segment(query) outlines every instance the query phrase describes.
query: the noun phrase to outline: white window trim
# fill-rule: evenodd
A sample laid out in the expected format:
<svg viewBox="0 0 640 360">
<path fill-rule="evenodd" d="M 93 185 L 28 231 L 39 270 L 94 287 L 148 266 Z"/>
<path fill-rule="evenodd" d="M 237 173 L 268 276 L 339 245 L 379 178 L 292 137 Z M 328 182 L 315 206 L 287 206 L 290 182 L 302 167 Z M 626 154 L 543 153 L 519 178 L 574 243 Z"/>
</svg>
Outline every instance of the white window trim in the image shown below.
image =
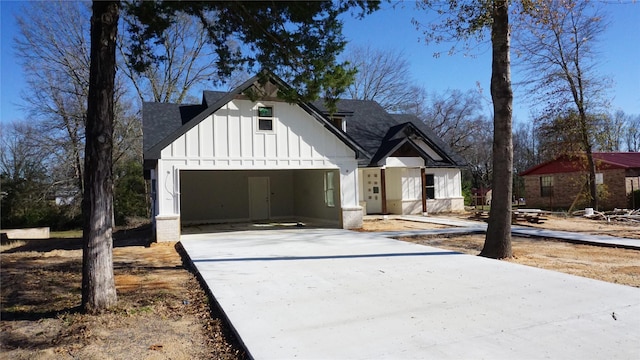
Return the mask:
<svg viewBox="0 0 640 360">
<path fill-rule="evenodd" d="M 276 105 L 269 103 L 258 103 L 253 107 L 254 116 L 255 132 L 260 133 L 265 133 L 270 134 L 275 133 L 277 119 L 276 112 Z M 259 116 L 259 109 L 262 107 L 270 107 L 272 110 L 272 118 L 262 117 Z M 260 119 L 270 119 L 272 123 L 272 130 L 266 130 L 260 129 Z"/>
<path fill-rule="evenodd" d="M 595 176 L 595 181 L 597 185 L 599 185 L 604 184 L 604 180 L 603 173 L 596 173 Z"/>
<path fill-rule="evenodd" d="M 425 191 L 425 196 L 427 196 L 427 200 L 434 200 L 438 198 L 436 183 L 437 185 L 437 179 L 436 174 L 432 173 L 425 173 L 425 185 L 423 191 Z M 433 177 L 433 185 L 427 185 L 426 183 L 426 179 L 429 175 Z M 426 193 L 427 189 L 433 189 L 433 198 L 429 198 Z"/>
<path fill-rule="evenodd" d="M 324 175 L 324 191 L 325 205 L 328 207 L 335 207 L 335 175 L 333 171 L 326 171 Z"/>
</svg>

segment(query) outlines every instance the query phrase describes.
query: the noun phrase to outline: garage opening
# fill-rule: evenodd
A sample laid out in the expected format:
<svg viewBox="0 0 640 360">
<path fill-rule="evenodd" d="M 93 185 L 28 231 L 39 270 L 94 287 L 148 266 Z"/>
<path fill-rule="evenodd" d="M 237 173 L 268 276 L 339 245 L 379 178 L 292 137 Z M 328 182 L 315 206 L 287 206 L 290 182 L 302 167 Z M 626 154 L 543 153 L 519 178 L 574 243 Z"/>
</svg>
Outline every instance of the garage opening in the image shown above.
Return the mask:
<svg viewBox="0 0 640 360">
<path fill-rule="evenodd" d="M 339 173 L 337 169 L 317 169 L 312 170 L 180 170 L 180 212 L 182 225 L 240 223 L 295 222 L 313 223 L 336 227 L 340 227 L 340 194 Z"/>
</svg>

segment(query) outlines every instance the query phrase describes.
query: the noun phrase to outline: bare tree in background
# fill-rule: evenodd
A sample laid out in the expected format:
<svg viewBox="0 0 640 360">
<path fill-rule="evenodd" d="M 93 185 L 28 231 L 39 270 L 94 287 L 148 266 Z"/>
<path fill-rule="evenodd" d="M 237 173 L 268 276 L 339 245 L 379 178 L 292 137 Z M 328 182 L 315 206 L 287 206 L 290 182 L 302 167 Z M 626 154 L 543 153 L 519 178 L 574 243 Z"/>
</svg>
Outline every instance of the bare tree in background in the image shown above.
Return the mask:
<svg viewBox="0 0 640 360">
<path fill-rule="evenodd" d="M 625 124 L 625 128 L 624 137 L 623 141 L 625 145 L 626 151 L 636 152 L 640 152 L 640 115 L 627 115 L 623 113 L 622 114 L 626 119 Z"/>
<path fill-rule="evenodd" d="M 119 68 L 132 83 L 141 101 L 167 102 L 182 103 L 194 87 L 217 83 L 217 56 L 208 39 L 208 35 L 201 22 L 191 16 L 184 14 L 179 14 L 175 20 L 163 33 L 162 40 L 153 50 L 152 54 L 154 58 L 146 60 L 154 63 L 154 67 L 148 67 L 141 72 L 137 71 L 129 60 L 131 41 L 122 30 L 118 43 L 118 52 L 122 61 Z M 139 25 L 133 16 L 124 14 L 124 20 L 129 26 Z"/>
<path fill-rule="evenodd" d="M 39 130 L 32 144 L 57 157 L 50 163 L 49 175 L 59 192 L 67 194 L 76 194 L 75 210 L 78 215 L 80 210 L 79 200 L 84 190 L 84 159 L 86 108 L 89 83 L 89 25 L 90 9 L 87 3 L 79 2 L 54 1 L 26 3 L 24 15 L 17 19 L 20 31 L 16 41 L 16 49 L 27 77 L 28 93 L 23 94 L 33 123 Z M 210 51 L 205 51 L 207 36 L 199 22 L 187 16 L 181 16 L 165 33 L 167 38 L 154 51 L 161 60 L 158 67 L 151 68 L 138 76 L 124 56 L 120 56 L 115 85 L 113 162 L 116 167 L 124 166 L 124 162 L 142 162 L 142 127 L 139 113 L 145 93 L 149 95 L 147 100 L 160 101 L 181 101 L 192 91 L 195 84 L 206 84 L 215 74 L 215 59 Z M 118 50 L 123 54 L 129 51 L 121 45 Z M 131 89 L 136 89 L 135 96 L 131 93 Z"/>
<path fill-rule="evenodd" d="M 86 117 L 86 100 L 88 93 L 89 63 L 88 22 L 78 20 L 86 18 L 85 3 L 67 2 L 40 2 L 29 4 L 29 11 L 23 16 L 17 18 L 20 34 L 16 40 L 16 50 L 23 67 L 29 92 L 23 95 L 34 124 L 39 129 L 36 144 L 49 153 L 56 154 L 58 170 L 51 173 L 61 174 L 65 177 L 58 179 L 62 187 L 76 188 L 79 196 L 83 191 L 84 134 Z"/>
<path fill-rule="evenodd" d="M 538 139 L 536 135 L 536 129 L 533 123 L 517 123 L 514 127 L 513 135 L 514 157 L 513 163 L 514 171 L 514 197 L 517 199 L 524 197 L 524 179 L 517 175 L 520 173 L 541 162 L 539 151 L 540 148 Z"/>
<path fill-rule="evenodd" d="M 37 138 L 38 129 L 26 122 L 14 122 L 10 123 L 0 123 L 0 191 L 2 227 L 26 227 L 33 226 L 41 217 L 38 213 L 43 213 L 47 210 L 51 186 L 51 180 L 48 175 L 47 162 L 51 160 L 50 156 L 40 147 L 33 144 L 33 139 Z"/>
<path fill-rule="evenodd" d="M 477 188 L 490 188 L 493 174 L 493 163 L 492 146 L 493 130 L 491 120 L 485 119 L 475 124 L 475 128 L 469 135 L 467 141 L 474 146 L 469 148 L 462 154 L 468 163 L 468 170 L 471 177 L 471 186 Z"/>
<path fill-rule="evenodd" d="M 482 113 L 483 108 L 477 94 L 473 91 L 462 92 L 461 90 L 448 90 L 440 94 L 434 94 L 426 106 L 427 108 L 423 118 L 425 123 L 451 147 L 462 155 L 466 155 L 475 146 L 474 137 L 475 133 L 482 130 L 487 119 Z"/>
<path fill-rule="evenodd" d="M 598 194 L 596 180 L 596 167 L 592 154 L 596 146 L 596 133 L 600 131 L 596 114 L 601 110 L 604 103 L 604 92 L 610 84 L 605 77 L 598 75 L 597 68 L 598 53 L 594 45 L 606 27 L 603 14 L 591 2 L 579 0 L 550 0 L 537 3 L 534 10 L 528 13 L 529 18 L 525 21 L 519 21 L 515 29 L 517 48 L 521 58 L 520 62 L 529 75 L 528 84 L 533 98 L 544 105 L 547 115 L 542 119 L 553 120 L 564 118 L 567 126 L 577 129 L 582 151 L 586 154 L 588 164 L 589 176 L 590 203 L 593 208 L 598 208 Z"/>
<path fill-rule="evenodd" d="M 78 201 L 84 190 L 84 150 L 85 142 L 86 108 L 89 84 L 89 23 L 88 19 L 90 11 L 86 3 L 77 2 L 54 1 L 29 3 L 25 15 L 17 18 L 20 31 L 15 43 L 18 56 L 22 64 L 28 85 L 28 93 L 23 94 L 33 124 L 39 131 L 31 143 L 48 153 L 56 155 L 56 161 L 51 162 L 50 174 L 54 177 L 53 181 L 61 191 L 71 193 L 76 192 Z M 116 84 L 114 161 L 133 158 L 141 162 L 141 122 L 137 114 L 139 105 L 132 103 L 128 96 L 124 79 L 118 77 Z"/>
<path fill-rule="evenodd" d="M 347 89 L 347 97 L 360 100 L 373 100 L 377 102 L 386 110 L 390 112 L 405 112 L 409 109 L 416 109 L 416 98 L 424 98 L 424 89 L 418 86 L 411 80 L 410 63 L 402 52 L 376 49 L 369 46 L 355 46 L 346 51 L 345 60 L 349 62 L 351 68 L 357 71 L 354 82 Z"/>
<path fill-rule="evenodd" d="M 612 114 L 605 113 L 599 115 L 600 119 L 600 131 L 595 134 L 596 142 L 598 150 L 608 152 L 617 152 L 621 151 L 624 145 L 624 141 L 625 133 L 628 129 L 627 124 L 628 120 L 623 111 L 617 111 Z"/>
</svg>

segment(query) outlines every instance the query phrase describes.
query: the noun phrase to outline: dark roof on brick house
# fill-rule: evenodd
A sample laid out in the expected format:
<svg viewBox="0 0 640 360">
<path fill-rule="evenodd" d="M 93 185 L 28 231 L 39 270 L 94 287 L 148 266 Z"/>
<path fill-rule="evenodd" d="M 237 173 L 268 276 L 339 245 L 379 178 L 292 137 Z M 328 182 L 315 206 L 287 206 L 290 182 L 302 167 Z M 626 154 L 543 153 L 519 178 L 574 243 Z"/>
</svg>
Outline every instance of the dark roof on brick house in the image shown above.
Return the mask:
<svg viewBox="0 0 640 360">
<path fill-rule="evenodd" d="M 520 176 L 564 173 L 582 171 L 586 171 L 586 154 L 576 154 L 574 155 L 565 155 L 530 168 L 519 174 Z M 600 170 L 613 169 L 640 169 L 640 152 L 613 152 L 603 153 L 593 153 L 593 156 L 596 161 L 596 169 Z"/>
</svg>

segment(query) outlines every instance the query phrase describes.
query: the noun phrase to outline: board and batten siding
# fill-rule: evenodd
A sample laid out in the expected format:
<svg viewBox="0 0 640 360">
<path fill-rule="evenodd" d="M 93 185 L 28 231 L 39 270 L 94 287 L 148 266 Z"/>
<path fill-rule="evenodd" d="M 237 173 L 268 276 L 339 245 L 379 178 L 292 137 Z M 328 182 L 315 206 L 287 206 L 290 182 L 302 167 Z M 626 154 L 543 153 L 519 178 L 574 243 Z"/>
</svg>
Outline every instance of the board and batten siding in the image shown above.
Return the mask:
<svg viewBox="0 0 640 360">
<path fill-rule="evenodd" d="M 248 100 L 233 100 L 195 126 L 162 150 L 161 157 L 163 161 L 190 168 L 233 169 L 262 168 L 266 169 L 301 168 L 335 168 L 343 161 L 355 160 L 354 152 L 316 120 L 298 106 L 280 102 L 265 102 L 255 103 Z M 274 106 L 274 131 L 258 131 L 256 111 L 258 106 Z"/>
<path fill-rule="evenodd" d="M 357 161 L 355 152 L 333 134 L 320 122 L 297 105 L 273 101 L 254 102 L 241 99 L 234 99 L 190 129 L 162 150 L 154 177 L 158 180 L 157 215 L 180 214 L 180 170 L 267 170 L 296 169 L 340 169 L 341 199 L 343 209 L 358 206 L 357 189 Z M 259 106 L 273 106 L 273 131 L 258 131 L 257 110 Z"/>
</svg>

